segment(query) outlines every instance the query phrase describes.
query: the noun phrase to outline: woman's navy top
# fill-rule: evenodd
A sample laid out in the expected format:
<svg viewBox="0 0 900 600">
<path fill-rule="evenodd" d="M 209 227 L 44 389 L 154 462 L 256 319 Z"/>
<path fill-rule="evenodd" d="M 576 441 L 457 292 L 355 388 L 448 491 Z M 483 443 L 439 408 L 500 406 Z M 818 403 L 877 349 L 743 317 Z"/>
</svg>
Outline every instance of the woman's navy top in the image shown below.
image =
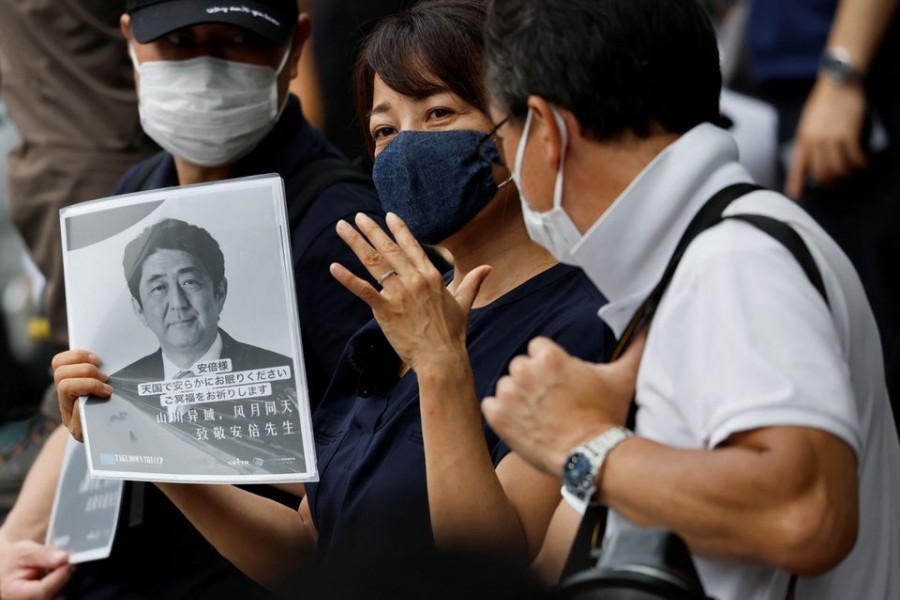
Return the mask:
<svg viewBox="0 0 900 600">
<path fill-rule="evenodd" d="M 425 463 L 417 380 L 413 371 L 397 379 L 399 361 L 373 320 L 350 340 L 324 400 L 313 417 L 320 481 L 306 486 L 311 512 L 319 534 L 318 558 L 322 567 L 338 567 L 333 561 L 360 560 L 361 556 L 382 559 L 393 554 L 419 556 L 434 550 L 427 498 Z M 613 345 L 613 335 L 596 314 L 606 301 L 579 269 L 558 264 L 493 302 L 472 311 L 466 337 L 478 401 L 494 393 L 497 381 L 507 373 L 508 364 L 515 356 L 526 353 L 528 343 L 537 336 L 550 337 L 575 356 L 597 362 L 604 361 Z M 483 433 L 495 466 L 511 451 L 485 423 Z"/>
</svg>

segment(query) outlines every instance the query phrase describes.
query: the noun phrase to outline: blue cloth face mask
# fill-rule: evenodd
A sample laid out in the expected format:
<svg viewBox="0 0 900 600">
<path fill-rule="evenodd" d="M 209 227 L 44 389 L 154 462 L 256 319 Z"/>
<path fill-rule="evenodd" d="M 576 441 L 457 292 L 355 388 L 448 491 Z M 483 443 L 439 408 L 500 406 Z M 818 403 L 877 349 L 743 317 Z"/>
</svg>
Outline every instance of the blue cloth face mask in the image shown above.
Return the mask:
<svg viewBox="0 0 900 600">
<path fill-rule="evenodd" d="M 496 194 L 498 187 L 493 178 L 492 165 L 482 155 L 490 158 L 493 163 L 499 164 L 500 160 L 496 145 L 493 141 L 484 142 L 480 155 L 476 148 L 485 134 L 479 131 L 453 130 L 433 132 L 407 131 L 399 133 L 380 153 L 374 164 L 373 179 L 382 205 L 386 211 L 395 213 L 405 222 L 418 242 L 431 245 L 440 243 L 458 231 L 481 211 Z"/>
</svg>

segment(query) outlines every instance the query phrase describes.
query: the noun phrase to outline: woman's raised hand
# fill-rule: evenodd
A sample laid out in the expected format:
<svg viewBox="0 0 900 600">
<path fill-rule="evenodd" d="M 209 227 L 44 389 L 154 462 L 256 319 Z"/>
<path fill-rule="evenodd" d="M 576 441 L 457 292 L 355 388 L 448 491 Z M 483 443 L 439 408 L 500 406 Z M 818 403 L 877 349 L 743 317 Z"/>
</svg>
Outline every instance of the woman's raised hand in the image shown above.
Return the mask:
<svg viewBox="0 0 900 600">
<path fill-rule="evenodd" d="M 102 361 L 94 354 L 85 350 L 73 349 L 58 354 L 53 358 L 52 363 L 59 404 L 64 424 L 78 441 L 83 441 L 79 411 L 78 398 L 82 396 L 92 395 L 105 400 L 110 397 L 113 390 L 106 382 L 109 378 L 98 368 Z"/>
<path fill-rule="evenodd" d="M 337 233 L 353 251 L 382 289 L 378 290 L 369 282 L 356 276 L 340 264 L 331 264 L 331 273 L 340 283 L 370 306 L 376 319 L 400 358 L 419 374 L 429 367 L 442 365 L 449 358 L 465 353 L 466 328 L 471 307 L 484 280 L 490 272 L 490 266 L 481 266 L 468 273 L 453 294 L 445 287 L 442 277 L 401 219 L 389 212 L 386 221 L 396 243 L 372 219 L 359 213 L 354 220 L 362 235 L 344 221 L 337 223 Z"/>
</svg>

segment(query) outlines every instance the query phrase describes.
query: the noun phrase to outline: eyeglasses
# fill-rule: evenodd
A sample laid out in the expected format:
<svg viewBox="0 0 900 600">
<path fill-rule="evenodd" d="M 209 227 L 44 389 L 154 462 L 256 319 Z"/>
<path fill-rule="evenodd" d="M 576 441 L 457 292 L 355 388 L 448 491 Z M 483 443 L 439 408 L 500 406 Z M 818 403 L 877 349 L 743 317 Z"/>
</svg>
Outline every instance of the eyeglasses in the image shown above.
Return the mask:
<svg viewBox="0 0 900 600">
<path fill-rule="evenodd" d="M 482 159 L 491 164 L 495 164 L 501 166 L 506 166 L 502 155 L 502 151 L 499 144 L 497 144 L 496 136 L 499 129 L 509 121 L 511 117 L 507 116 L 498 123 L 487 133 L 480 139 L 476 146 L 476 151 Z M 489 142 L 494 142 L 493 146 L 487 144 Z"/>
</svg>

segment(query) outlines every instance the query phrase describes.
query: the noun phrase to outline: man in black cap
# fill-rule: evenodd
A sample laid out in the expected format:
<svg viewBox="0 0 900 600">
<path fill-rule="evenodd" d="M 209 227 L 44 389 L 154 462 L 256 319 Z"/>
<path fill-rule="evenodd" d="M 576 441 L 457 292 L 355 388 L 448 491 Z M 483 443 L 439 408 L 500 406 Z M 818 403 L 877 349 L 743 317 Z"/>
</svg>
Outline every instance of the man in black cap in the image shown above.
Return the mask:
<svg viewBox="0 0 900 600">
<path fill-rule="evenodd" d="M 357 264 L 335 233 L 335 223 L 362 211 L 380 220 L 381 209 L 371 185 L 344 180 L 322 187 L 312 200 L 305 195 L 322 173 L 322 159 L 342 158 L 302 117 L 298 100 L 288 92 L 288 84 L 297 73 L 297 60 L 310 31 L 309 18 L 299 12 L 296 0 L 128 0 L 121 24 L 135 66 L 141 126 L 165 150 L 130 170 L 117 187 L 116 194 L 275 172 L 284 178 L 290 212 L 303 213 L 293 220 L 292 251 L 305 362 L 312 403 L 320 398 L 347 339 L 372 314 L 329 275 L 328 266 L 333 262 Z M 68 583 L 67 595 L 81 598 L 265 598 L 265 593 L 220 556 L 154 486 L 127 484 L 111 558 L 80 565 Z M 56 473 L 62 458 L 63 443 L 55 441 L 44 453 L 58 453 L 58 458 L 42 455 L 38 472 L 32 471 L 17 505 L 0 532 L 0 554 L 18 558 L 0 561 L 0 595 L 4 598 L 54 597 L 70 579 L 65 555 L 55 556 L 52 549 L 34 544 L 12 552 L 8 540 L 41 540 L 49 514 L 34 514 L 26 500 L 53 495 Z M 286 494 L 277 499 L 295 506 L 298 499 Z M 278 491 L 267 487 L 258 492 L 274 498 Z"/>
</svg>

